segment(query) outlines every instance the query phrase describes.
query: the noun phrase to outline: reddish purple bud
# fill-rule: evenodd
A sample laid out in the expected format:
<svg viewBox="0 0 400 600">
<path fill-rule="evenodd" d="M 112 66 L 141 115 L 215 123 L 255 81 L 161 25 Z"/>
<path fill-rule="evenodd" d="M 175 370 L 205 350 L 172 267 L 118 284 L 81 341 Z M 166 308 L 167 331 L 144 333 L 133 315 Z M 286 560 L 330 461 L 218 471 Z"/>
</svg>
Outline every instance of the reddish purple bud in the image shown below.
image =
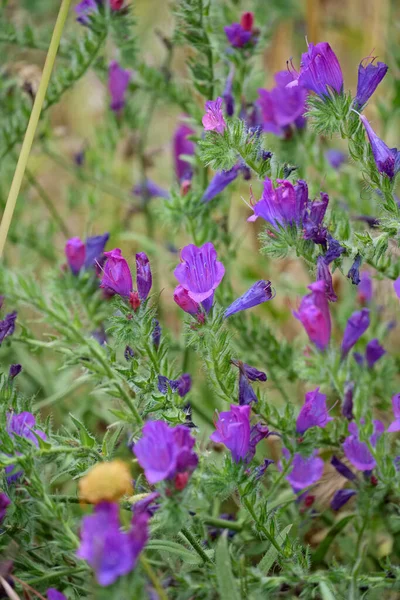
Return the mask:
<svg viewBox="0 0 400 600">
<path fill-rule="evenodd" d="M 400 393 L 396 394 L 392 397 L 392 402 L 393 412 L 395 419 L 389 426 L 387 430 L 389 432 L 395 432 L 400 431 Z"/>
<path fill-rule="evenodd" d="M 325 428 L 328 422 L 333 419 L 329 415 L 326 403 L 326 395 L 319 392 L 319 386 L 316 389 L 305 394 L 305 402 L 298 416 L 296 423 L 296 431 L 301 434 L 310 428 L 316 426 L 323 428 Z"/>
<path fill-rule="evenodd" d="M 325 291 L 325 281 L 318 281 L 308 286 L 311 292 L 302 299 L 298 312 L 293 312 L 294 316 L 302 323 L 309 337 L 310 341 L 314 343 L 319 350 L 325 350 L 329 343 L 331 334 L 331 321 L 328 302 Z"/>
<path fill-rule="evenodd" d="M 189 295 L 188 291 L 179 285 L 175 288 L 174 295 L 174 300 L 176 304 L 186 312 L 192 315 L 197 315 L 200 311 L 200 305 L 192 299 Z"/>
<path fill-rule="evenodd" d="M 343 90 L 343 76 L 339 62 L 335 54 L 329 44 L 324 41 L 315 45 L 311 44 L 308 45 L 308 51 L 302 55 L 298 80 L 299 85 L 323 98 L 330 95 L 330 91 L 333 90 L 340 95 Z"/>
<path fill-rule="evenodd" d="M 322 476 L 324 468 L 324 461 L 317 456 L 317 451 L 316 451 L 309 457 L 304 457 L 300 454 L 295 454 L 292 463 L 292 467 L 290 473 L 285 477 L 292 487 L 294 492 L 298 492 L 316 483 Z"/>
<path fill-rule="evenodd" d="M 174 271 L 174 274 L 181 286 L 187 291 L 190 298 L 194 301 L 198 303 L 202 302 L 211 296 L 220 283 L 225 273 L 225 269 L 222 263 L 217 260 L 217 254 L 213 244 L 210 241 L 200 247 L 190 244 L 182 249 L 181 254 L 181 262 Z"/>
<path fill-rule="evenodd" d="M 140 295 L 136 292 L 130 292 L 129 297 L 129 301 L 128 299 L 129 304 L 135 312 L 137 311 L 140 306 L 141 302 L 139 296 Z"/>
<path fill-rule="evenodd" d="M 119 11 L 122 7 L 124 2 L 124 0 L 110 0 L 110 4 L 111 10 L 115 11 Z"/>
<path fill-rule="evenodd" d="M 73 274 L 76 275 L 78 274 L 85 263 L 86 254 L 86 250 L 84 242 L 78 237 L 75 237 L 68 240 L 65 247 L 65 252 L 68 264 Z"/>
<path fill-rule="evenodd" d="M 320 281 L 320 280 L 325 282 L 325 291 L 327 299 L 332 302 L 337 302 L 337 296 L 334 290 L 333 285 L 332 276 L 330 272 L 329 265 L 326 264 L 324 257 L 320 255 L 317 260 L 317 280 Z"/>
<path fill-rule="evenodd" d="M 357 91 L 354 103 L 355 107 L 359 109 L 363 107 L 371 97 L 381 81 L 385 76 L 388 70 L 388 66 L 383 61 L 373 65 L 374 57 L 369 63 L 364 66 L 363 63 L 371 58 L 369 57 L 360 62 L 358 69 L 358 76 Z"/>
<path fill-rule="evenodd" d="M 244 29 L 242 25 L 238 23 L 233 23 L 232 25 L 224 27 L 225 34 L 231 46 L 238 48 L 240 48 L 248 44 L 252 37 L 252 31 Z"/>
<path fill-rule="evenodd" d="M 131 72 L 128 70 L 124 70 L 116 61 L 112 61 L 109 66 L 108 77 L 108 86 L 111 99 L 110 108 L 117 113 L 124 108 L 126 100 L 126 94 L 131 77 Z"/>
<path fill-rule="evenodd" d="M 149 260 L 147 256 L 144 252 L 139 252 L 141 253 L 136 254 L 136 267 L 137 271 L 136 280 L 138 294 L 141 301 L 146 300 L 148 296 L 152 286 L 152 275 Z"/>
<path fill-rule="evenodd" d="M 275 294 L 272 290 L 270 281 L 260 280 L 253 285 L 250 289 L 232 303 L 226 310 L 223 317 L 226 318 L 238 312 L 249 309 L 270 300 L 274 298 Z"/>
<path fill-rule="evenodd" d="M 104 267 L 102 280 L 100 286 L 123 297 L 129 297 L 133 287 L 131 272 L 127 262 L 123 256 L 120 249 L 116 247 L 116 249 L 103 253 L 107 259 Z"/>
<path fill-rule="evenodd" d="M 337 511 L 345 505 L 350 499 L 352 497 L 357 493 L 355 490 L 349 489 L 343 489 L 335 492 L 335 493 L 330 505 L 333 511 Z"/>
<path fill-rule="evenodd" d="M 254 23 L 254 13 L 252 12 L 244 12 L 241 17 L 240 22 L 241 27 L 246 31 L 252 31 Z"/>
<path fill-rule="evenodd" d="M 384 355 L 386 354 L 386 351 L 376 338 L 375 338 L 369 342 L 366 347 L 366 351 L 365 355 L 367 363 L 369 368 L 372 368 L 375 363 Z"/>
<path fill-rule="evenodd" d="M 205 104 L 206 113 L 204 115 L 202 119 L 202 123 L 206 131 L 215 131 L 220 134 L 222 134 L 226 128 L 226 123 L 222 111 L 222 103 L 223 101 L 221 97 L 219 97 L 214 101 L 207 101 Z"/>
<path fill-rule="evenodd" d="M 17 312 L 15 311 L 11 313 L 8 313 L 4 319 L 0 321 L 0 347 L 5 338 L 10 336 L 14 333 L 15 329 L 15 324 L 17 316 Z"/>
<path fill-rule="evenodd" d="M 360 115 L 360 118 L 366 130 L 370 143 L 375 163 L 378 170 L 381 174 L 386 174 L 391 179 L 393 178 L 396 172 L 396 158 L 398 154 L 397 149 L 390 149 L 377 135 L 374 131 L 364 115 Z"/>
<path fill-rule="evenodd" d="M 195 132 L 192 128 L 184 124 L 180 124 L 175 131 L 173 139 L 173 153 L 175 165 L 175 171 L 179 181 L 187 180 L 191 180 L 192 176 L 192 166 L 187 161 L 180 157 L 183 155 L 188 155 L 186 156 L 194 155 L 195 151 L 195 143 L 187 138 L 190 136 L 194 136 Z"/>
<path fill-rule="evenodd" d="M 368 328 L 370 324 L 370 310 L 364 307 L 361 311 L 357 311 L 352 314 L 348 321 L 344 332 L 342 344 L 341 346 L 342 358 L 346 357 L 349 352 L 363 334 Z"/>
</svg>

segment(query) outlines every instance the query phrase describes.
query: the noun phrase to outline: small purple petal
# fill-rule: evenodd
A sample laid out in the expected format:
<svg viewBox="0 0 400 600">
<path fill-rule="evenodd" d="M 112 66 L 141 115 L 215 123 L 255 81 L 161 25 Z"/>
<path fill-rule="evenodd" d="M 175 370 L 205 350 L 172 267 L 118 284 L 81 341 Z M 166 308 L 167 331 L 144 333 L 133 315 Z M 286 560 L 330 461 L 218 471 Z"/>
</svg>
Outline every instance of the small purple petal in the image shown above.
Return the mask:
<svg viewBox="0 0 400 600">
<path fill-rule="evenodd" d="M 331 506 L 332 510 L 337 511 L 345 505 L 350 499 L 352 497 L 358 493 L 354 490 L 348 489 L 343 489 L 335 492 L 335 494 L 331 502 Z"/>
<path fill-rule="evenodd" d="M 271 283 L 270 281 L 260 280 L 253 285 L 247 292 L 233 302 L 226 310 L 224 314 L 224 319 L 238 312 L 251 308 L 275 298 L 275 294 L 272 292 Z"/>
</svg>

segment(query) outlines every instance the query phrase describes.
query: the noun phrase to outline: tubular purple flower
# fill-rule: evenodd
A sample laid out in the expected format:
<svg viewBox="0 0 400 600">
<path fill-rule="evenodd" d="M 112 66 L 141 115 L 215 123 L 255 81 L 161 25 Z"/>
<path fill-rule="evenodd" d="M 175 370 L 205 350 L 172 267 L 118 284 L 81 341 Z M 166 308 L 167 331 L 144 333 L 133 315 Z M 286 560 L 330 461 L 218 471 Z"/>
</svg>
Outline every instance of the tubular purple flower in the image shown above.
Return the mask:
<svg viewBox="0 0 400 600">
<path fill-rule="evenodd" d="M 343 444 L 343 449 L 347 458 L 356 469 L 362 471 L 370 471 L 376 466 L 376 462 L 369 449 L 367 443 L 359 441 L 357 426 L 353 423 L 350 423 L 349 428 L 351 435 L 346 438 Z"/>
<path fill-rule="evenodd" d="M 373 296 L 373 292 L 372 279 L 369 271 L 362 271 L 360 277 L 360 282 L 358 286 L 357 293 L 357 298 L 361 304 L 369 304 L 371 301 Z"/>
<path fill-rule="evenodd" d="M 168 392 L 168 387 L 174 392 L 178 393 L 180 397 L 184 397 L 190 390 L 192 385 L 191 377 L 189 373 L 185 373 L 176 380 L 171 380 L 164 376 L 160 375 L 158 377 L 158 389 L 162 394 L 166 395 Z"/>
<path fill-rule="evenodd" d="M 327 265 L 328 265 L 332 262 L 340 257 L 345 251 L 345 249 L 337 240 L 330 236 L 328 239 L 328 249 L 325 254 L 324 259 Z"/>
<path fill-rule="evenodd" d="M 22 366 L 19 364 L 13 364 L 10 366 L 9 373 L 9 378 L 12 379 L 19 375 L 22 370 Z"/>
<path fill-rule="evenodd" d="M 138 294 L 141 301 L 145 301 L 148 296 L 152 286 L 152 275 L 149 260 L 147 256 L 144 252 L 136 253 L 136 268 L 137 272 L 136 277 L 136 281 Z"/>
<path fill-rule="evenodd" d="M 252 460 L 256 452 L 256 447 L 259 442 L 270 435 L 269 428 L 261 423 L 258 423 L 251 427 L 250 434 L 249 448 L 247 453 L 245 457 L 245 462 L 248 463 Z"/>
<path fill-rule="evenodd" d="M 357 254 L 353 263 L 347 275 L 348 278 L 351 279 L 353 285 L 357 285 L 358 286 L 361 281 L 360 277 L 359 270 L 362 260 L 361 254 Z"/>
<path fill-rule="evenodd" d="M 184 426 L 170 427 L 163 421 L 148 421 L 143 428 L 143 436 L 134 446 L 133 451 L 137 458 L 140 465 L 144 470 L 147 480 L 152 485 L 160 481 L 173 478 L 178 472 L 186 472 L 191 473 L 196 467 L 198 462 L 198 458 L 193 449 L 195 441 L 190 434 L 190 430 Z"/>
<path fill-rule="evenodd" d="M 249 309 L 270 300 L 274 298 L 275 294 L 272 290 L 270 281 L 261 280 L 256 283 L 240 297 L 233 302 L 226 310 L 224 314 L 224 318 L 227 318 L 238 312 Z"/>
<path fill-rule="evenodd" d="M 386 351 L 376 338 L 375 338 L 369 342 L 366 347 L 366 351 L 365 355 L 367 363 L 369 368 L 372 368 L 379 359 L 386 354 Z"/>
<path fill-rule="evenodd" d="M 228 76 L 226 82 L 223 94 L 223 98 L 225 103 L 225 108 L 227 116 L 231 117 L 234 115 L 234 111 L 235 107 L 234 98 L 232 94 L 232 87 L 235 70 L 234 65 L 231 65 Z"/>
<path fill-rule="evenodd" d="M 203 195 L 202 200 L 203 203 L 207 203 L 213 199 L 225 189 L 230 183 L 236 179 L 239 173 L 240 169 L 240 165 L 235 165 L 231 170 L 225 171 L 217 172 L 213 177 Z"/>
<path fill-rule="evenodd" d="M 75 12 L 77 15 L 77 22 L 85 26 L 90 25 L 90 16 L 97 12 L 98 12 L 98 5 L 96 0 L 83 0 L 75 6 Z"/>
<path fill-rule="evenodd" d="M 400 277 L 398 277 L 393 283 L 393 287 L 396 294 L 399 299 L 400 299 Z"/>
<path fill-rule="evenodd" d="M 225 34 L 230 45 L 236 48 L 241 48 L 250 42 L 252 36 L 252 32 L 244 29 L 240 23 L 233 23 L 232 25 L 224 27 Z"/>
<path fill-rule="evenodd" d="M 15 324 L 17 316 L 17 312 L 13 311 L 12 313 L 8 313 L 4 319 L 0 321 L 0 347 L 5 338 L 10 336 L 14 333 L 15 329 Z"/>
<path fill-rule="evenodd" d="M 104 249 L 109 239 L 109 233 L 107 232 L 101 235 L 93 236 L 87 238 L 85 244 L 85 260 L 84 265 L 85 269 L 89 269 L 95 266 L 102 256 L 104 252 Z"/>
<path fill-rule="evenodd" d="M 333 285 L 332 276 L 330 272 L 329 265 L 326 264 L 324 257 L 320 255 L 317 260 L 317 281 L 325 281 L 325 291 L 327 299 L 331 302 L 337 302 L 337 296 L 334 290 Z"/>
<path fill-rule="evenodd" d="M 133 285 L 131 272 L 127 262 L 123 256 L 120 249 L 117 248 L 103 254 L 107 258 L 103 271 L 103 276 L 100 287 L 123 297 L 128 297 L 133 289 Z"/>
<path fill-rule="evenodd" d="M 293 458 L 291 471 L 285 478 L 290 484 L 295 492 L 299 492 L 305 488 L 310 486 L 317 482 L 322 476 L 324 468 L 324 461 L 317 456 L 317 451 L 314 451 L 310 457 L 304 457 L 300 454 L 296 453 Z"/>
<path fill-rule="evenodd" d="M 78 237 L 73 237 L 67 241 L 65 248 L 65 252 L 68 264 L 73 274 L 76 275 L 78 274 L 85 263 L 86 253 L 85 243 Z"/>
<path fill-rule="evenodd" d="M 174 274 L 181 286 L 187 291 L 190 298 L 195 302 L 199 303 L 211 297 L 223 278 L 225 271 L 223 264 L 217 260 L 217 254 L 213 244 L 210 241 L 200 247 L 190 244 L 182 249 L 181 254 L 181 262 L 174 271 Z"/>
<path fill-rule="evenodd" d="M 131 78 L 131 72 L 122 68 L 116 61 L 112 61 L 109 66 L 108 75 L 108 86 L 111 99 L 110 108 L 117 113 L 124 108 L 126 100 L 126 94 Z"/>
<path fill-rule="evenodd" d="M 331 334 L 331 321 L 328 302 L 325 291 L 325 281 L 318 281 L 308 286 L 311 292 L 302 299 L 298 312 L 292 312 L 296 319 L 300 320 L 308 335 L 310 340 L 321 350 L 325 350 L 329 343 Z"/>
<path fill-rule="evenodd" d="M 353 410 L 353 398 L 354 386 L 355 388 L 354 382 L 346 382 L 344 389 L 344 397 L 342 407 L 342 414 L 346 419 L 350 420 L 354 419 Z"/>
<path fill-rule="evenodd" d="M 326 395 L 319 392 L 319 386 L 316 389 L 305 394 L 305 402 L 298 416 L 296 423 L 296 431 L 301 434 L 310 428 L 316 426 L 323 428 L 325 428 L 328 422 L 333 419 L 329 415 L 326 403 Z"/>
<path fill-rule="evenodd" d="M 47 591 L 47 599 L 50 600 L 67 600 L 66 596 L 54 588 L 49 588 Z"/>
<path fill-rule="evenodd" d="M 95 506 L 93 515 L 83 517 L 81 529 L 81 543 L 77 553 L 78 557 L 87 561 L 94 570 L 99 584 L 103 586 L 111 585 L 121 576 L 125 575 L 132 571 L 136 564 L 137 560 L 149 537 L 148 522 L 150 515 L 145 511 L 133 516 L 130 531 L 124 532 L 120 530 L 119 505 L 114 503 L 103 502 Z"/>
<path fill-rule="evenodd" d="M 217 430 L 209 437 L 212 441 L 223 444 L 231 451 L 232 457 L 235 462 L 239 462 L 240 460 L 244 460 L 249 451 L 250 443 L 250 406 L 239 406 L 231 405 L 229 411 L 219 413 L 218 420 L 215 425 Z"/>
<path fill-rule="evenodd" d="M 345 505 L 350 499 L 352 497 L 357 494 L 356 490 L 348 489 L 343 489 L 335 492 L 335 493 L 330 505 L 333 511 L 337 511 Z"/>
<path fill-rule="evenodd" d="M 377 135 L 374 131 L 364 115 L 360 115 L 360 118 L 366 130 L 370 143 L 375 163 L 378 170 L 381 174 L 386 174 L 391 179 L 393 178 L 396 172 L 395 164 L 398 153 L 396 148 L 390 149 Z"/>
<path fill-rule="evenodd" d="M 124 356 L 125 360 L 129 362 L 135 356 L 134 351 L 128 344 L 125 348 L 124 352 Z"/>
<path fill-rule="evenodd" d="M 37 447 L 39 446 L 38 436 L 44 440 L 46 440 L 46 434 L 35 428 L 36 420 L 33 414 L 28 412 L 16 413 L 7 412 L 7 421 L 6 430 L 10 438 L 14 439 L 14 435 L 25 438 L 31 442 Z M 6 466 L 5 472 L 6 472 L 8 482 L 11 483 L 17 480 L 21 475 L 23 471 L 15 472 L 14 474 L 15 465 Z"/>
<path fill-rule="evenodd" d="M 389 432 L 395 432 L 400 431 L 400 393 L 396 394 L 392 397 L 392 404 L 393 412 L 395 419 L 389 426 L 387 430 Z"/>
<path fill-rule="evenodd" d="M 171 198 L 169 192 L 151 180 L 147 179 L 144 183 L 140 183 L 134 186 L 133 191 L 134 195 L 145 199 L 158 198 L 156 197 L 167 199 Z"/>
<path fill-rule="evenodd" d="M 353 481 L 357 479 L 356 475 L 339 459 L 335 456 L 332 456 L 331 461 L 331 465 L 335 468 L 338 473 L 350 481 Z"/>
<path fill-rule="evenodd" d="M 259 216 L 276 228 L 280 225 L 284 227 L 288 225 L 295 225 L 300 226 L 303 220 L 308 200 L 308 188 L 305 181 L 299 180 L 295 186 L 290 182 L 286 180 L 277 180 L 278 187 L 274 188 L 271 180 L 267 177 L 264 182 L 264 190 L 261 198 L 253 207 L 254 214 L 246 220 L 251 221 L 255 221 Z"/>
<path fill-rule="evenodd" d="M 363 63 L 372 57 L 368 57 L 360 62 L 358 69 L 358 76 L 357 91 L 354 103 L 356 108 L 361 109 L 367 102 L 373 94 L 381 81 L 385 76 L 388 70 L 388 66 L 382 62 L 378 62 L 377 64 L 373 64 L 375 58 L 372 58 L 369 63 L 364 66 Z"/>
<path fill-rule="evenodd" d="M 370 324 L 370 310 L 364 307 L 361 311 L 357 311 L 352 314 L 347 323 L 344 333 L 341 348 L 342 358 L 346 357 L 349 352 L 363 334 L 368 328 Z"/>
<path fill-rule="evenodd" d="M 346 156 L 342 151 L 335 149 L 330 149 L 325 152 L 325 157 L 328 162 L 333 169 L 338 170 L 346 160 Z"/>
<path fill-rule="evenodd" d="M 343 90 L 343 76 L 339 62 L 335 54 L 330 46 L 327 42 L 320 42 L 314 46 L 311 42 L 308 46 L 308 51 L 302 55 L 298 80 L 298 85 L 308 90 L 313 92 L 322 98 L 330 95 L 330 90 L 334 90 L 336 93 L 341 94 Z"/>
<path fill-rule="evenodd" d="M 240 370 L 239 377 L 239 394 L 238 401 L 240 406 L 249 405 L 253 402 L 257 403 L 258 399 L 251 385 L 249 380 L 244 373 Z"/>
<path fill-rule="evenodd" d="M 219 97 L 214 101 L 207 101 L 205 104 L 206 113 L 204 115 L 202 119 L 202 123 L 206 131 L 214 131 L 222 135 L 226 127 L 226 123 L 222 111 L 222 103 L 223 101 L 221 97 Z"/>
<path fill-rule="evenodd" d="M 153 345 L 154 345 L 156 349 L 158 349 L 160 344 L 162 331 L 162 327 L 157 319 L 153 319 L 153 324 L 152 339 Z"/>
<path fill-rule="evenodd" d="M 303 227 L 304 229 L 303 238 L 307 240 L 311 240 L 316 244 L 322 245 L 325 249 L 327 242 L 327 229 L 323 226 L 323 222 L 329 201 L 329 197 L 328 194 L 321 192 L 319 201 L 315 200 L 311 202 L 308 202 L 306 210 L 303 219 Z"/>
<path fill-rule="evenodd" d="M 188 291 L 179 285 L 175 288 L 174 295 L 174 300 L 177 305 L 183 310 L 189 314 L 194 315 L 192 316 L 199 314 L 200 310 L 200 305 L 192 299 L 189 295 Z"/>
<path fill-rule="evenodd" d="M 288 87 L 293 80 L 293 74 L 288 71 L 282 71 L 275 74 L 275 87 L 270 90 L 258 89 L 259 99 L 257 103 L 261 110 L 264 131 L 278 135 L 283 135 L 286 129 L 289 125 L 298 124 L 298 119 L 301 119 L 306 110 L 305 102 L 307 95 L 306 90 L 298 86 Z"/>
<path fill-rule="evenodd" d="M 179 181 L 188 180 L 192 179 L 192 166 L 185 160 L 179 157 L 183 155 L 191 156 L 195 154 L 195 143 L 189 139 L 189 136 L 193 136 L 195 132 L 192 128 L 185 124 L 181 124 L 175 129 L 173 140 L 173 154 L 176 174 Z"/>
<path fill-rule="evenodd" d="M 2 522 L 5 518 L 8 506 L 11 504 L 11 501 L 5 493 L 1 492 L 0 495 L 0 522 Z"/>
</svg>

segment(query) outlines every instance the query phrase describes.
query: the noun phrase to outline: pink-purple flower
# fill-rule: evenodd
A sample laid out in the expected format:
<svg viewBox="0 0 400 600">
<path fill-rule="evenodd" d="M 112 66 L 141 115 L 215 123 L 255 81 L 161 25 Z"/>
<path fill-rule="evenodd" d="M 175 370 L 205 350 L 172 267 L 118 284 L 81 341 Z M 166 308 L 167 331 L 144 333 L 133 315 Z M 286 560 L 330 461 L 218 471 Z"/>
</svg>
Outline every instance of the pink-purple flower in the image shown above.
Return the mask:
<svg viewBox="0 0 400 600">
<path fill-rule="evenodd" d="M 200 247 L 190 244 L 182 249 L 181 254 L 181 263 L 174 269 L 174 275 L 182 287 L 187 291 L 190 298 L 195 302 L 199 303 L 212 298 L 215 290 L 220 283 L 225 273 L 225 269 L 222 263 L 217 260 L 217 254 L 213 244 L 210 241 Z"/>
<path fill-rule="evenodd" d="M 131 272 L 129 266 L 120 249 L 118 248 L 104 253 L 107 260 L 106 261 L 103 270 L 103 276 L 100 287 L 123 297 L 129 297 L 133 289 L 133 284 Z"/>
<path fill-rule="evenodd" d="M 291 469 L 286 478 L 296 493 L 310 486 L 319 481 L 322 476 L 324 468 L 324 461 L 317 455 L 317 451 L 314 451 L 309 457 L 305 457 L 298 453 L 294 454 Z M 288 450 L 284 449 L 283 453 L 286 458 L 289 458 Z"/>
<path fill-rule="evenodd" d="M 330 302 L 337 302 L 337 296 L 334 290 L 332 276 L 329 267 L 326 263 L 323 256 L 319 255 L 317 261 L 317 281 L 325 281 L 325 291 L 327 298 Z"/>
<path fill-rule="evenodd" d="M 344 453 L 353 466 L 358 470 L 363 471 L 369 471 L 376 467 L 376 462 L 366 442 L 361 442 L 359 438 L 359 434 L 357 425 L 354 422 L 349 424 L 349 431 L 351 435 L 346 438 L 343 444 Z M 379 436 L 384 432 L 384 426 L 379 420 L 373 421 L 374 427 L 374 433 L 370 439 L 371 446 L 375 446 Z"/>
<path fill-rule="evenodd" d="M 176 304 L 183 310 L 187 313 L 193 315 L 193 316 L 198 315 L 201 310 L 199 303 L 193 300 L 189 295 L 188 291 L 183 287 L 183 286 L 179 285 L 175 288 L 173 297 Z"/>
<path fill-rule="evenodd" d="M 341 94 L 343 90 L 343 76 L 340 64 L 335 54 L 330 46 L 327 42 L 321 42 L 315 45 L 311 43 L 308 46 L 308 51 L 302 55 L 299 73 L 293 72 L 296 79 L 290 86 L 296 83 L 300 86 L 316 94 L 321 97 L 329 96 L 331 90 L 335 91 L 337 94 Z"/>
<path fill-rule="evenodd" d="M 164 480 L 170 480 L 180 473 L 191 473 L 196 467 L 199 459 L 193 449 L 195 442 L 194 438 L 190 434 L 190 430 L 184 426 L 171 427 L 163 421 L 149 421 L 144 425 L 142 438 L 133 446 L 133 451 L 137 458 L 140 465 L 144 470 L 146 478 L 151 485 Z"/>
<path fill-rule="evenodd" d="M 219 97 L 214 101 L 206 101 L 205 106 L 206 111 L 202 119 L 202 123 L 206 131 L 214 131 L 222 135 L 226 128 L 226 123 L 223 115 L 222 108 L 223 99 Z"/>
<path fill-rule="evenodd" d="M 180 124 L 175 130 L 173 138 L 173 155 L 175 166 L 175 172 L 179 181 L 190 180 L 192 176 L 192 166 L 182 157 L 183 155 L 190 156 L 195 154 L 195 143 L 188 138 L 194 135 L 195 131 L 189 126 L 185 124 Z"/>
<path fill-rule="evenodd" d="M 111 99 L 110 106 L 111 110 L 117 113 L 121 111 L 124 107 L 126 102 L 126 94 L 132 75 L 130 71 L 122 68 L 117 61 L 112 61 L 109 66 L 108 77 L 108 87 Z"/>
<path fill-rule="evenodd" d="M 74 237 L 68 240 L 65 247 L 65 253 L 68 265 L 74 275 L 78 275 L 83 268 L 86 269 L 95 268 L 103 255 L 104 249 L 109 237 L 109 232 L 101 235 L 93 236 L 88 237 L 84 243 L 79 237 Z"/>
<path fill-rule="evenodd" d="M 14 333 L 15 329 L 15 324 L 17 316 L 17 311 L 12 312 L 7 314 L 3 320 L 0 320 L 0 347 L 5 338 L 10 336 Z"/>
<path fill-rule="evenodd" d="M 272 290 L 271 283 L 270 281 L 260 280 L 254 284 L 241 296 L 232 303 L 226 310 L 224 314 L 224 319 L 238 312 L 252 308 L 268 301 L 274 298 L 275 294 Z"/>
<path fill-rule="evenodd" d="M 152 274 L 149 260 L 147 256 L 144 252 L 136 253 L 136 267 L 137 273 L 136 277 L 137 289 L 138 294 L 141 301 L 145 301 L 149 295 L 152 285 Z"/>
<path fill-rule="evenodd" d="M 293 313 L 296 319 L 300 320 L 310 339 L 320 350 L 325 350 L 329 343 L 331 334 L 331 319 L 329 309 L 328 300 L 326 294 L 326 286 L 325 282 L 321 280 L 311 284 L 307 288 L 311 290 L 311 293 L 303 297 L 298 311 Z"/>
<path fill-rule="evenodd" d="M 316 389 L 310 392 L 306 393 L 304 405 L 301 409 L 296 422 L 296 431 L 301 434 L 303 433 L 308 429 L 315 426 L 325 428 L 328 422 L 332 420 L 329 414 L 326 404 L 326 395 L 319 392 L 319 386 Z"/>
<path fill-rule="evenodd" d="M 36 423 L 36 420 L 33 414 L 29 412 L 14 413 L 8 412 L 7 415 L 7 421 L 6 430 L 9 436 L 13 439 L 15 439 L 15 435 L 30 441 L 37 447 L 39 446 L 38 437 L 46 441 L 46 437 L 45 433 L 35 427 Z M 6 467 L 5 471 L 7 476 L 7 480 L 10 482 L 14 481 L 20 477 L 22 473 L 21 471 L 14 473 L 15 465 L 11 465 Z"/>
<path fill-rule="evenodd" d="M 344 333 L 341 347 L 342 359 L 346 356 L 359 339 L 368 328 L 370 324 L 370 310 L 364 307 L 361 311 L 354 312 L 348 320 Z"/>
<path fill-rule="evenodd" d="M 389 432 L 395 432 L 400 431 L 400 393 L 396 394 L 392 397 L 392 404 L 393 412 L 395 419 L 389 426 L 387 430 Z"/>
<path fill-rule="evenodd" d="M 308 188 L 305 181 L 299 180 L 296 185 L 286 180 L 277 180 L 278 187 L 274 188 L 272 180 L 267 177 L 264 182 L 264 189 L 261 198 L 253 207 L 254 214 L 246 220 L 251 221 L 255 221 L 259 216 L 276 228 L 280 226 L 284 227 L 290 225 L 301 225 L 306 211 L 308 200 Z"/>
<path fill-rule="evenodd" d="M 361 61 L 358 68 L 358 77 L 356 97 L 354 103 L 357 109 L 362 108 L 370 98 L 388 71 L 388 66 L 382 62 L 374 63 L 375 58 L 368 57 Z"/>
</svg>

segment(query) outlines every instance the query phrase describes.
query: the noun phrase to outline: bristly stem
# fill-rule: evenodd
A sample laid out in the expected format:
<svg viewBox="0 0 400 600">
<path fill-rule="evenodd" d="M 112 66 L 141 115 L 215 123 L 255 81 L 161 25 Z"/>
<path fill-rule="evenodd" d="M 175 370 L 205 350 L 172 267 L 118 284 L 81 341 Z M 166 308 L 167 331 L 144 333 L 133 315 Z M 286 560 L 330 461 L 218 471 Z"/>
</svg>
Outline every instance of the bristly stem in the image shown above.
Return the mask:
<svg viewBox="0 0 400 600">
<path fill-rule="evenodd" d="M 206 563 L 210 563 L 212 562 L 202 547 L 199 543 L 194 535 L 186 528 L 181 528 L 181 532 L 193 548 L 198 554 L 205 564 Z"/>
<path fill-rule="evenodd" d="M 0 259 L 2 255 L 12 219 L 17 199 L 21 186 L 33 142 L 47 90 L 61 38 L 71 2 L 71 0 L 62 0 L 59 12 L 48 51 L 44 67 L 42 76 L 29 121 L 16 168 L 10 190 L 0 227 Z"/>
</svg>

